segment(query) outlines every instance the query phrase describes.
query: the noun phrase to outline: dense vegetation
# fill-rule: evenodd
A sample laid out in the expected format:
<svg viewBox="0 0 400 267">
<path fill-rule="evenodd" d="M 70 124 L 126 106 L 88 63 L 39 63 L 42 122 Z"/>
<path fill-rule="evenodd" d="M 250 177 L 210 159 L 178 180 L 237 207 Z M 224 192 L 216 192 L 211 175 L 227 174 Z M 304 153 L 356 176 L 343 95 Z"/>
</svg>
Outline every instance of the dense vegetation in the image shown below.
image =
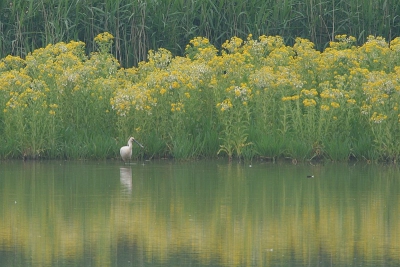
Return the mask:
<svg viewBox="0 0 400 267">
<path fill-rule="evenodd" d="M 400 37 L 388 43 L 384 38 L 369 36 L 367 42 L 361 46 L 355 46 L 356 38 L 341 34 L 322 53 L 315 49 L 313 42 L 297 37 L 293 46 L 285 45 L 283 38 L 278 36 L 262 36 L 254 39 L 251 34 L 244 40 L 235 36 L 225 41 L 220 51 L 204 37 L 195 37 L 185 48 L 186 57 L 175 56 L 164 48 L 149 51 L 148 60 L 140 63 L 138 67 L 120 68 L 117 59 L 110 53 L 114 37 L 108 33 L 96 35 L 97 52 L 86 55 L 84 42 L 59 43 L 36 50 L 24 59 L 10 55 L 0 61 L 0 158 L 26 157 L 33 158 L 108 158 L 117 156 L 119 147 L 132 135 L 146 145 L 146 150 L 135 149 L 135 156 L 155 157 L 170 156 L 177 158 L 190 158 L 223 156 L 240 158 L 267 157 L 289 157 L 294 159 L 373 160 L 397 161 L 400 155 L 400 66 Z"/>
<path fill-rule="evenodd" d="M 321 52 L 337 34 L 348 34 L 356 37 L 358 44 L 363 44 L 369 35 L 381 36 L 389 41 L 400 34 L 400 2 L 396 0 L 336 0 L 332 1 L 322 0 L 267 0 L 261 1 L 253 0 L 115 0 L 6 0 L 0 2 L 0 58 L 11 55 L 24 57 L 35 49 L 51 44 L 73 40 L 84 41 L 88 53 L 95 50 L 94 36 L 102 32 L 111 32 L 115 37 L 114 55 L 124 67 L 130 67 L 146 59 L 148 49 L 164 48 L 176 55 L 182 55 L 189 40 L 199 36 L 207 37 L 218 49 L 225 40 L 235 36 L 245 39 L 250 32 L 257 38 L 262 35 L 273 36 L 278 35 L 283 37 L 286 44 L 293 45 L 296 37 L 301 37 L 311 40 Z"/>
</svg>

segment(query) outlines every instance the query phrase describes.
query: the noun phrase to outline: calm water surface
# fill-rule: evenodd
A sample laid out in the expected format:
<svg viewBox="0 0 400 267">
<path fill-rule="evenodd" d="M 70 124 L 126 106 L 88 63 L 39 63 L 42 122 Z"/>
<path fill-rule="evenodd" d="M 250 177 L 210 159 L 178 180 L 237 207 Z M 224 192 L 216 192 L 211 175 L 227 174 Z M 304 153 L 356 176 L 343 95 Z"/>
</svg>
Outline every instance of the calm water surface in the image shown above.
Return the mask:
<svg viewBox="0 0 400 267">
<path fill-rule="evenodd" d="M 126 165 L 113 161 L 81 162 L 48 161 L 42 162 L 0 161 L 0 266 L 372 266 L 400 266 L 400 171 L 397 165 L 385 166 L 335 164 L 319 165 L 301 164 L 297 165 L 265 163 L 242 164 L 219 161 L 177 162 L 166 161 L 142 162 Z"/>
</svg>

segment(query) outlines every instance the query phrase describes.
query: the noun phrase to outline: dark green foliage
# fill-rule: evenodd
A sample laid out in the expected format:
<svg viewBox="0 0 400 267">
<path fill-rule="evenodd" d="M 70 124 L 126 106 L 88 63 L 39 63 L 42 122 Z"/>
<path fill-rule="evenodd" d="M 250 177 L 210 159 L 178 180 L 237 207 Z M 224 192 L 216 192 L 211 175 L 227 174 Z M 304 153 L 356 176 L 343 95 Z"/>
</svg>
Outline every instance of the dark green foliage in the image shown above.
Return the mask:
<svg viewBox="0 0 400 267">
<path fill-rule="evenodd" d="M 165 48 L 177 55 L 183 54 L 187 42 L 197 36 L 205 36 L 217 47 L 233 36 L 244 38 L 250 33 L 257 37 L 261 35 L 282 35 L 288 44 L 292 44 L 296 36 L 309 39 L 316 44 L 316 48 L 322 50 L 338 34 L 348 34 L 357 38 L 359 43 L 364 43 L 368 35 L 382 36 L 389 41 L 400 34 L 400 2 L 396 0 L 336 0 L 332 1 L 322 0 L 288 0 L 284 1 L 276 0 L 218 0 L 109 0 L 105 1 L 91 0 L 7 0 L 0 3 L 0 58 L 10 55 L 26 56 L 30 52 L 37 48 L 63 41 L 78 40 L 85 42 L 89 53 L 95 50 L 94 36 L 106 30 L 115 36 L 114 54 L 124 67 L 135 65 L 139 62 L 145 60 L 149 49 Z"/>
</svg>

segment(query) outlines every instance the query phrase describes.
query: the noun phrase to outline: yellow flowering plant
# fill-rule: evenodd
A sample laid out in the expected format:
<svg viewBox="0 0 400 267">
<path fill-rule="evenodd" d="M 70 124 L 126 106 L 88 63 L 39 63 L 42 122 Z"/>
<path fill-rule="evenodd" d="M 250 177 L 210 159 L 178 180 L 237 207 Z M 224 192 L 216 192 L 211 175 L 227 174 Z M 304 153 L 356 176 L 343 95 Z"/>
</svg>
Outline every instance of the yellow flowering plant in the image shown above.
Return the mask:
<svg viewBox="0 0 400 267">
<path fill-rule="evenodd" d="M 381 37 L 369 37 L 365 44 L 356 47 L 354 36 L 340 35 L 323 51 L 316 50 L 312 41 L 297 37 L 293 46 L 286 46 L 281 36 L 260 36 L 255 40 L 251 34 L 245 39 L 231 37 L 218 51 L 205 37 L 196 37 L 188 43 L 185 57 L 177 56 L 163 48 L 148 52 L 147 60 L 139 63 L 136 67 L 122 68 L 112 53 L 114 37 L 109 33 L 103 33 L 94 38 L 99 50 L 86 56 L 84 42 L 75 42 L 50 44 L 34 51 L 23 58 L 9 56 L 0 60 L 0 135 L 0 157 L 95 158 L 115 157 L 117 149 L 131 134 L 147 145 L 146 150 L 136 150 L 134 157 L 146 153 L 150 156 L 182 158 L 212 157 L 216 155 L 249 159 L 258 156 L 268 158 L 290 157 L 297 159 L 327 159 L 344 160 L 350 157 L 395 161 L 400 157 L 399 86 L 400 69 L 398 65 L 400 41 L 397 37 L 389 43 Z"/>
</svg>

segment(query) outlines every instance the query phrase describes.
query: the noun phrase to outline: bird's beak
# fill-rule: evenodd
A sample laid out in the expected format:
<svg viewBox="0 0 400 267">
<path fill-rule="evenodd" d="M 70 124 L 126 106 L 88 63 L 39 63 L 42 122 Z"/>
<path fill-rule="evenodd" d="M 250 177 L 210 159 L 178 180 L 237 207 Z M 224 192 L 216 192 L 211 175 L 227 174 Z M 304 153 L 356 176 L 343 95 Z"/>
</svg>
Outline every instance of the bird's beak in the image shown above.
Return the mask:
<svg viewBox="0 0 400 267">
<path fill-rule="evenodd" d="M 144 148 L 144 146 L 135 139 L 133 139 L 135 143 L 136 143 L 142 148 Z"/>
</svg>

